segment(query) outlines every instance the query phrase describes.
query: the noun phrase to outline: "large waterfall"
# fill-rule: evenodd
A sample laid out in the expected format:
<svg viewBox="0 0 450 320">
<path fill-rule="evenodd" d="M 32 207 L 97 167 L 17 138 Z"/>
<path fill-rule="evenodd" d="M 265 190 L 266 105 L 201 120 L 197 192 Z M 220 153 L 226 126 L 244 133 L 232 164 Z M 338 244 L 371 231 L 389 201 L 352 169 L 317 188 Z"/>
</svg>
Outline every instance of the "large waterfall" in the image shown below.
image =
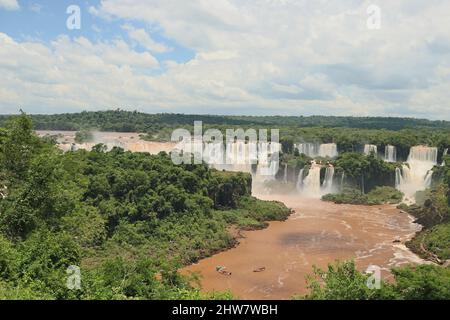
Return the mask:
<svg viewBox="0 0 450 320">
<path fill-rule="evenodd" d="M 377 146 L 372 144 L 365 144 L 364 147 L 364 154 L 369 155 L 372 153 L 374 153 L 375 157 L 377 154 Z"/>
<path fill-rule="evenodd" d="M 295 146 L 298 150 L 300 154 L 304 154 L 307 156 L 312 158 L 321 157 L 325 158 L 326 157 L 332 158 L 337 157 L 338 154 L 337 149 L 337 145 L 334 143 L 321 144 L 313 143 L 301 143 Z"/>
<path fill-rule="evenodd" d="M 397 160 L 396 147 L 391 145 L 386 145 L 385 148 L 385 161 L 390 162 L 396 162 Z"/>
<path fill-rule="evenodd" d="M 423 190 L 429 187 L 431 183 L 432 173 L 432 169 L 437 163 L 437 148 L 424 146 L 414 146 L 416 147 L 411 147 L 407 162 L 403 166 L 401 170 L 399 169 L 396 170 L 396 187 L 405 194 L 405 196 L 409 201 L 414 202 L 414 196 L 417 191 Z"/>
<path fill-rule="evenodd" d="M 303 180 L 303 169 L 300 170 L 297 181 L 297 190 L 301 192 L 305 196 L 318 198 L 325 194 L 332 193 L 333 191 L 334 167 L 329 164 L 326 168 L 324 180 L 321 186 L 320 181 L 320 174 L 322 166 L 313 161 L 310 168 L 307 176 Z"/>
<path fill-rule="evenodd" d="M 317 163 L 313 162 L 309 170 L 308 174 L 303 181 L 303 188 L 302 193 L 308 196 L 315 197 L 320 197 L 321 193 L 320 176 L 321 166 L 316 164 Z"/>
</svg>

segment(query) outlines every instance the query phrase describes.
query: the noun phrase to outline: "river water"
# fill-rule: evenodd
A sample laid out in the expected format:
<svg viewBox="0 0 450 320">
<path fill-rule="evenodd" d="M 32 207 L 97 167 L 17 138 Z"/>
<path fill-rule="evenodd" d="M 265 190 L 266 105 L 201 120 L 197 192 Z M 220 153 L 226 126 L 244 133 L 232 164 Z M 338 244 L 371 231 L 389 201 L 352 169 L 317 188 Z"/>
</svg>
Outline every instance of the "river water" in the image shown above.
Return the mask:
<svg viewBox="0 0 450 320">
<path fill-rule="evenodd" d="M 403 243 L 408 240 L 420 229 L 419 225 L 413 223 L 412 217 L 390 205 L 369 206 L 347 205 L 340 205 L 315 199 L 301 198 L 297 196 L 259 195 L 260 199 L 281 201 L 296 211 L 285 222 L 271 222 L 268 228 L 263 230 L 243 232 L 238 246 L 203 260 L 182 270 L 185 274 L 200 272 L 202 288 L 206 291 L 221 291 L 230 290 L 238 297 L 244 299 L 288 299 L 295 294 L 303 294 L 307 292 L 305 276 L 311 273 L 313 265 L 324 268 L 327 264 L 336 260 L 354 259 L 359 270 L 364 271 L 370 265 L 380 266 L 382 278 L 388 281 L 393 279 L 388 269 L 410 263 L 423 263 L 421 259 L 407 249 Z M 216 266 L 225 266 L 232 276 L 222 275 L 216 271 Z M 266 267 L 264 272 L 253 272 L 258 267 Z"/>
</svg>

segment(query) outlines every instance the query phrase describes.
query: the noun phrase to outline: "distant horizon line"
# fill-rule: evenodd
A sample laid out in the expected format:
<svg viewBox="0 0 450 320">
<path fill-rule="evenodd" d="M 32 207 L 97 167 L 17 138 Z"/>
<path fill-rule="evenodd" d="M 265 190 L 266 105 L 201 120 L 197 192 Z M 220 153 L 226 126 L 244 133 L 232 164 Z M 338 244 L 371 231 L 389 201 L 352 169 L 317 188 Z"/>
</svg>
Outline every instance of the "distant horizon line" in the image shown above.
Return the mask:
<svg viewBox="0 0 450 320">
<path fill-rule="evenodd" d="M 25 114 L 35 116 L 47 116 L 69 114 L 94 113 L 99 112 L 132 112 L 130 113 L 136 112 L 141 114 L 154 115 L 181 115 L 194 116 L 196 115 L 201 116 L 224 117 L 282 117 L 287 118 L 291 117 L 298 118 L 302 117 L 306 118 L 319 117 L 350 118 L 370 118 L 393 119 L 403 119 L 424 120 L 434 122 L 450 122 L 450 120 L 438 120 L 426 118 L 420 118 L 412 116 L 366 116 L 344 115 L 323 115 L 319 114 L 307 115 L 284 115 L 280 114 L 262 115 L 236 114 L 223 114 L 201 113 L 170 112 L 148 112 L 136 110 L 128 110 L 119 108 L 117 109 L 89 110 L 74 111 L 70 111 L 57 113 L 34 113 L 24 112 Z M 0 116 L 13 116 L 20 115 L 20 111 L 17 113 L 0 113 Z"/>
</svg>

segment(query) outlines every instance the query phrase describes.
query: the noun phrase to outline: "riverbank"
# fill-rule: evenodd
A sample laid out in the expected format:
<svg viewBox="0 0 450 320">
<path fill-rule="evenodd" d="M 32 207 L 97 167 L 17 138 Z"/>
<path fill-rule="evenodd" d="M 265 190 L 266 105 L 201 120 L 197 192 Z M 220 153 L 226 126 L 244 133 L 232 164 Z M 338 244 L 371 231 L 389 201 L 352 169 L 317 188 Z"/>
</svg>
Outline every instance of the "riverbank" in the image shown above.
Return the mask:
<svg viewBox="0 0 450 320">
<path fill-rule="evenodd" d="M 411 263 L 420 263 L 424 261 L 405 247 L 404 243 L 412 238 L 422 227 L 414 222 L 412 217 L 391 205 L 360 206 L 356 205 L 340 205 L 315 199 L 303 199 L 296 196 L 285 196 L 267 195 L 258 197 L 264 200 L 276 200 L 295 210 L 286 222 L 270 222 L 266 229 L 258 231 L 246 231 L 241 233 L 243 237 L 237 247 L 202 260 L 198 263 L 182 269 L 182 273 L 187 274 L 194 272 L 202 275 L 201 282 L 203 291 L 230 291 L 236 296 L 243 299 L 289 299 L 295 294 L 303 294 L 307 292 L 305 276 L 311 273 L 313 265 L 324 268 L 335 260 L 343 260 L 354 259 L 359 270 L 363 271 L 370 265 L 376 265 L 380 267 L 383 279 L 389 281 L 392 277 L 389 271 L 392 267 L 402 266 Z M 224 266 L 232 275 L 224 275 L 216 271 L 216 266 Z M 253 272 L 260 268 L 265 268 L 260 272 Z"/>
</svg>

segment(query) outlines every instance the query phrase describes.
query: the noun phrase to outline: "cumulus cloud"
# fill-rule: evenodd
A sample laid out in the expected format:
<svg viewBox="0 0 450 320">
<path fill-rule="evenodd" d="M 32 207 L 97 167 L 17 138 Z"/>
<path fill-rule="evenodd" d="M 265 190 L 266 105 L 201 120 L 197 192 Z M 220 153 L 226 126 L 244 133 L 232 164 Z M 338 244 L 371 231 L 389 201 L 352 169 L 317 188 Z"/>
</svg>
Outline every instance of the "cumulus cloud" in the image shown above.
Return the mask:
<svg viewBox="0 0 450 320">
<path fill-rule="evenodd" d="M 0 0 L 0 9 L 2 8 L 8 10 L 16 10 L 20 9 L 20 8 L 19 4 L 17 0 Z"/>
<path fill-rule="evenodd" d="M 285 0 L 243 1 L 238 0 L 192 1 L 162 0 L 109 0 L 89 9 L 93 15 L 109 20 L 113 19 L 127 21 L 122 25 L 131 40 L 146 49 L 148 53 L 136 52 L 123 39 L 112 43 L 86 43 L 87 39 L 57 39 L 50 47 L 40 46 L 38 59 L 48 59 L 48 64 L 26 70 L 26 59 L 10 62 L 8 67 L 0 63 L 0 67 L 11 72 L 18 69 L 24 78 L 16 77 L 14 84 L 2 83 L 0 95 L 4 100 L 13 101 L 15 93 L 20 100 L 29 99 L 28 103 L 43 98 L 34 90 L 24 96 L 17 93 L 20 86 L 36 89 L 32 83 L 33 72 L 45 74 L 47 66 L 50 71 L 47 79 L 57 90 L 82 90 L 84 94 L 57 103 L 57 96 L 51 105 L 69 105 L 74 108 L 90 105 L 115 106 L 128 106 L 148 111 L 162 110 L 187 112 L 308 114 L 421 116 L 450 119 L 450 19 L 450 3 L 445 0 L 414 0 L 378 1 L 381 12 L 381 30 L 370 30 L 367 26 L 367 8 L 373 1 Z M 166 44 L 155 41 L 145 29 L 134 27 L 133 21 L 160 29 L 166 38 L 195 52 L 195 57 L 183 64 L 168 60 L 161 64 L 165 67 L 159 72 L 142 72 L 141 68 L 152 70 L 158 66 L 151 53 L 164 53 L 171 49 Z M 10 39 L 19 56 L 31 49 L 36 50 L 39 45 L 29 42 L 23 43 Z M 82 64 L 80 68 L 70 68 L 72 82 L 55 77 L 62 70 L 67 69 L 67 62 Z M 86 87 L 85 78 L 89 78 L 89 88 Z M 0 56 L 5 49 L 0 45 Z"/>
<path fill-rule="evenodd" d="M 147 76 L 160 67 L 157 60 L 147 52 L 139 53 L 132 50 L 125 42 L 118 40 L 111 43 L 93 43 L 82 37 L 72 40 L 65 36 L 61 36 L 51 43 L 49 47 L 43 44 L 35 42 L 17 42 L 6 34 L 0 33 L 0 72 L 2 76 L 0 80 L 0 105 L 8 112 L 17 111 L 18 105 L 33 108 L 44 107 L 43 111 L 52 112 L 62 112 L 66 108 L 73 109 L 106 108 L 116 106 L 122 106 L 125 101 L 131 105 L 141 105 L 143 101 L 148 101 L 151 90 L 146 80 Z"/>
<path fill-rule="evenodd" d="M 159 53 L 163 53 L 166 52 L 170 50 L 167 46 L 161 43 L 159 43 L 153 40 L 149 34 L 143 29 L 142 28 L 138 29 L 134 28 L 131 24 L 126 24 L 122 26 L 122 28 L 127 31 L 130 38 L 135 41 L 140 45 L 149 50 L 153 52 Z"/>
</svg>

